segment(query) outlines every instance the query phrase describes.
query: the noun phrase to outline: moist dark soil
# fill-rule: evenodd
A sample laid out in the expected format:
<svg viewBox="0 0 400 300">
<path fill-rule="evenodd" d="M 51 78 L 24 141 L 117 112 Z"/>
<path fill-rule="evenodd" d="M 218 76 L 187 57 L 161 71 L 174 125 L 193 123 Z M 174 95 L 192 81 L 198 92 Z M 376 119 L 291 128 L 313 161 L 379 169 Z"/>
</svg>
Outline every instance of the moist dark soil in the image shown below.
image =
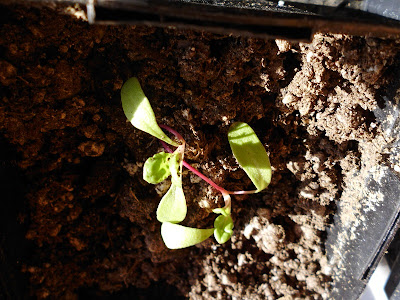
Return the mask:
<svg viewBox="0 0 400 300">
<path fill-rule="evenodd" d="M 352 208 L 359 199 L 345 189 L 352 184 L 348 175 L 363 169 L 363 162 L 380 163 L 380 154 L 370 150 L 381 131 L 371 111 L 378 105 L 379 92 L 388 84 L 399 48 L 397 41 L 340 35 L 316 34 L 312 43 L 292 43 L 282 40 L 267 40 L 219 35 L 203 32 L 136 26 L 90 26 L 85 19 L 85 13 L 77 6 L 10 6 L 1 6 L 0 49 L 0 140 L 2 144 L 2 170 L 10 173 L 3 177 L 11 184 L 6 198 L 10 206 L 9 215 L 18 218 L 16 234 L 24 237 L 11 245 L 25 249 L 15 267 L 24 274 L 17 280 L 28 280 L 27 294 L 35 298 L 68 299 L 108 298 L 163 299 L 170 298 L 217 299 L 328 299 L 335 268 L 327 259 L 325 245 L 327 228 L 331 225 L 338 201 L 349 202 L 348 218 L 355 217 Z M 123 83 L 132 76 L 138 77 L 159 121 L 179 131 L 187 142 L 186 160 L 228 190 L 253 189 L 251 182 L 232 156 L 227 139 L 228 127 L 235 121 L 247 122 L 252 126 L 269 153 L 273 172 L 272 182 L 266 191 L 258 194 L 233 197 L 234 234 L 230 242 L 220 245 L 212 238 L 197 246 L 180 250 L 169 250 L 164 246 L 155 212 L 166 186 L 149 184 L 142 179 L 142 166 L 145 160 L 162 149 L 157 140 L 133 127 L 126 119 L 121 107 L 120 90 Z M 215 217 L 211 210 L 222 205 L 222 199 L 218 192 L 191 174 L 184 172 L 184 189 L 188 205 L 187 227 L 210 228 Z"/>
</svg>

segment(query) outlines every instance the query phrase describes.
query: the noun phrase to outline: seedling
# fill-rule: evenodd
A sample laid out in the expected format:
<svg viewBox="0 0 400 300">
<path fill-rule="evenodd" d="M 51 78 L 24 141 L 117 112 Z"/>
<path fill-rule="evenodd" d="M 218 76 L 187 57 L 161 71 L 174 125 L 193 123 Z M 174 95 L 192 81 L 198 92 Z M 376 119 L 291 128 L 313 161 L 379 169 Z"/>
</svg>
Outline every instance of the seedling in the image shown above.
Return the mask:
<svg viewBox="0 0 400 300">
<path fill-rule="evenodd" d="M 228 138 L 231 149 L 240 166 L 242 167 L 257 189 L 250 191 L 227 191 L 184 161 L 185 141 L 181 135 L 167 125 L 158 124 L 150 104 L 141 87 L 137 78 L 130 78 L 123 86 L 121 90 L 121 96 L 124 113 L 133 126 L 159 139 L 166 152 L 158 153 L 146 160 L 144 166 L 143 177 L 148 183 L 157 184 L 171 176 L 171 185 L 167 193 L 162 197 L 156 212 L 157 218 L 161 223 L 161 235 L 167 247 L 171 249 L 185 248 L 202 242 L 213 234 L 218 243 L 222 244 L 229 240 L 233 232 L 234 225 L 231 216 L 231 194 L 248 194 L 257 193 L 266 188 L 271 180 L 271 169 L 268 154 L 251 127 L 247 123 L 237 122 L 232 124 L 228 132 Z M 187 210 L 185 197 L 182 186 L 182 166 L 184 166 L 220 192 L 224 199 L 225 205 L 221 208 L 214 209 L 213 212 L 220 215 L 215 219 L 213 228 L 205 229 L 191 228 L 177 224 L 185 219 Z M 178 141 L 174 141 L 165 134 L 163 129 L 173 134 Z M 177 147 L 173 151 L 170 146 Z"/>
</svg>

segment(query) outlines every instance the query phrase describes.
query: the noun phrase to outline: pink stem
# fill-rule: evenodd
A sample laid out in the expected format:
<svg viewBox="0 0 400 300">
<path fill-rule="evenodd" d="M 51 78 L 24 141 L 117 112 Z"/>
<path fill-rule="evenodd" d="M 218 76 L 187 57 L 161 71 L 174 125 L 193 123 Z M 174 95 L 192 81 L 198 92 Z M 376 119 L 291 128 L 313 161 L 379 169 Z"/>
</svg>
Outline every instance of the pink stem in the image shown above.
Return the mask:
<svg viewBox="0 0 400 300">
<path fill-rule="evenodd" d="M 162 124 L 158 124 L 159 126 L 160 127 L 166 130 L 171 133 L 175 136 L 182 142 L 184 142 L 184 140 L 182 136 L 176 131 L 170 127 L 166 125 Z"/>
<path fill-rule="evenodd" d="M 228 191 L 229 194 L 243 195 L 246 194 L 253 194 L 259 192 L 256 190 L 252 190 L 248 191 Z"/>
<path fill-rule="evenodd" d="M 185 161 L 183 161 L 183 166 L 184 166 L 195 174 L 202 179 L 212 186 L 224 195 L 235 194 L 252 194 L 258 191 L 255 190 L 249 191 L 228 191 L 221 187 L 215 183 L 210 179 L 204 175 Z M 164 141 L 160 141 L 166 151 L 170 153 L 173 153 L 173 151 Z"/>
<path fill-rule="evenodd" d="M 189 164 L 187 162 L 183 161 L 183 165 L 188 169 L 212 186 L 223 194 L 230 194 L 230 192 L 229 192 L 215 183 L 210 179 L 201 173 L 196 169 Z"/>
</svg>

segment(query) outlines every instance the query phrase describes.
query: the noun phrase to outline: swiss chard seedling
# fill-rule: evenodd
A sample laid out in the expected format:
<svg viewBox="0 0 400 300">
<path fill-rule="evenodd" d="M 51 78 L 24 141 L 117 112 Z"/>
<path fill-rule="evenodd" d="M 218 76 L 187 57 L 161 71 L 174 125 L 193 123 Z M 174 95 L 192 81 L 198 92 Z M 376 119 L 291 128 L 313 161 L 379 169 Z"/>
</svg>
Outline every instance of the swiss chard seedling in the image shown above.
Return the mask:
<svg viewBox="0 0 400 300">
<path fill-rule="evenodd" d="M 185 248 L 202 242 L 213 234 L 218 243 L 224 243 L 229 240 L 233 232 L 233 221 L 231 217 L 231 194 L 248 194 L 257 193 L 266 188 L 271 180 L 271 169 L 268 155 L 265 149 L 252 129 L 248 124 L 240 122 L 233 123 L 230 127 L 228 133 L 228 140 L 233 153 L 239 164 L 249 177 L 257 189 L 252 191 L 227 191 L 184 161 L 185 142 L 182 136 L 167 125 L 158 124 L 150 104 L 141 87 L 137 78 L 130 78 L 123 86 L 121 90 L 121 96 L 124 113 L 133 126 L 159 139 L 166 152 L 158 153 L 147 159 L 144 165 L 143 177 L 148 183 L 157 184 L 171 176 L 171 186 L 159 203 L 156 214 L 158 219 L 161 223 L 161 235 L 167 247 L 171 249 Z M 219 215 L 215 220 L 213 228 L 205 229 L 191 228 L 177 224 L 185 219 L 187 211 L 186 201 L 182 186 L 182 166 L 184 166 L 222 193 L 225 203 L 224 207 L 212 210 Z M 164 133 L 163 129 L 174 135 L 177 141 L 172 140 Z M 173 151 L 170 146 L 177 147 Z"/>
</svg>

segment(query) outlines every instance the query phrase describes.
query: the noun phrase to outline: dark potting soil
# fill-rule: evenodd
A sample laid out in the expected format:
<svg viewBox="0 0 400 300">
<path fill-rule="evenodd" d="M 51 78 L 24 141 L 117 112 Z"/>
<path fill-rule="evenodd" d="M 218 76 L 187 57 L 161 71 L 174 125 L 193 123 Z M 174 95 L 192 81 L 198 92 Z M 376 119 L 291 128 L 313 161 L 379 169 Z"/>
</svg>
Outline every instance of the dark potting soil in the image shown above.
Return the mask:
<svg viewBox="0 0 400 300">
<path fill-rule="evenodd" d="M 88 26 L 84 12 L 77 6 L 22 6 L 1 6 L 0 47 L 0 141 L 9 151 L 4 152 L 5 170 L 11 173 L 19 199 L 17 210 L 19 228 L 15 234 L 26 236 L 14 244 L 29 248 L 17 266 L 29 279 L 28 293 L 39 298 L 72 299 L 94 297 L 136 297 L 140 299 L 163 299 L 171 296 L 195 299 L 277 299 L 281 297 L 308 299 L 328 299 L 337 259 L 328 260 L 324 246 L 327 228 L 331 225 L 338 200 L 349 207 L 342 216 L 342 222 L 357 223 L 360 198 L 363 192 L 362 174 L 381 161 L 384 136 L 371 111 L 378 105 L 379 93 L 388 83 L 399 52 L 398 41 L 340 35 L 316 34 L 312 43 L 292 43 L 282 40 L 266 40 L 218 35 L 202 32 L 135 26 Z M 123 114 L 119 94 L 122 83 L 132 76 L 138 77 L 159 121 L 179 131 L 187 142 L 186 160 L 228 190 L 252 189 L 251 182 L 232 157 L 227 138 L 228 126 L 235 121 L 247 122 L 252 126 L 269 153 L 273 172 L 272 182 L 266 191 L 254 195 L 233 197 L 234 234 L 231 241 L 220 246 L 212 238 L 197 246 L 181 250 L 169 250 L 163 244 L 155 211 L 167 185 L 150 185 L 142 179 L 142 166 L 145 160 L 161 149 L 157 140 L 132 127 Z M 204 182 L 185 171 L 184 189 L 188 205 L 188 215 L 183 224 L 203 228 L 211 227 L 215 216 L 210 210 L 222 205 L 222 197 Z M 13 191 L 6 198 L 13 202 Z"/>
</svg>

